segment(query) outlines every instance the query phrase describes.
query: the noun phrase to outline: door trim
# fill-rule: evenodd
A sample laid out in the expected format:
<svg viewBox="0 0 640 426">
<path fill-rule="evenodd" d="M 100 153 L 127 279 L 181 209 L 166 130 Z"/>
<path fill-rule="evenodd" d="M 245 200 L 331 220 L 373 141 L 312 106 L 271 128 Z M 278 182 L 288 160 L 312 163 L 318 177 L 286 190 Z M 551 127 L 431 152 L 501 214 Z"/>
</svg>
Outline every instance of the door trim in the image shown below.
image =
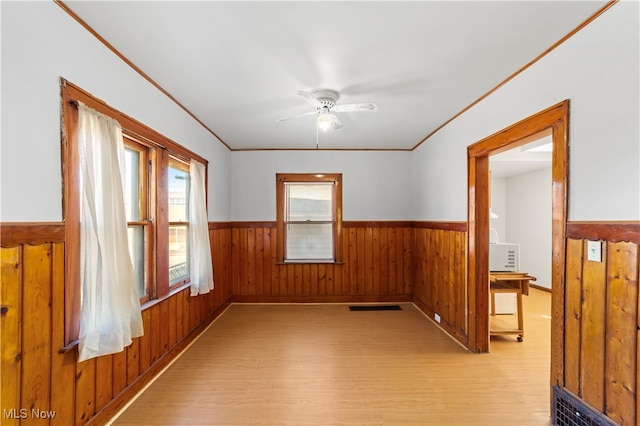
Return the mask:
<svg viewBox="0 0 640 426">
<path fill-rule="evenodd" d="M 551 383 L 562 385 L 564 370 L 563 356 L 565 269 L 565 233 L 567 218 L 569 100 L 565 100 L 551 107 L 533 115 L 467 147 L 468 159 L 468 288 L 469 348 L 476 353 L 489 352 L 489 263 L 487 246 L 489 246 L 489 156 L 526 144 L 525 138 L 540 132 L 551 129 L 553 142 L 552 165 L 552 315 L 551 342 Z"/>
</svg>

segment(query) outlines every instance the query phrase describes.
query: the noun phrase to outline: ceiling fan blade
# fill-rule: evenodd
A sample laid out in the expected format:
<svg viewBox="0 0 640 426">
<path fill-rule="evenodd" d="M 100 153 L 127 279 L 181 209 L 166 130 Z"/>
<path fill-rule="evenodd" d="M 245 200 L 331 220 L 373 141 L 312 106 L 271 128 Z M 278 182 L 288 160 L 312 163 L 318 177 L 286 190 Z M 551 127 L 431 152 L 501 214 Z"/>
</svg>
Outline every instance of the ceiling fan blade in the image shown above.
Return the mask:
<svg viewBox="0 0 640 426">
<path fill-rule="evenodd" d="M 316 115 L 319 113 L 316 111 L 310 111 L 308 112 L 307 112 L 292 116 L 278 119 L 276 121 L 282 122 L 280 121 L 286 121 L 290 119 L 297 118 L 310 115 Z"/>
<path fill-rule="evenodd" d="M 305 99 L 310 104 L 315 108 L 322 108 L 322 103 L 312 96 L 313 95 L 309 92 L 302 91 L 298 91 L 297 94 Z"/>
<path fill-rule="evenodd" d="M 368 111 L 377 111 L 379 106 L 375 103 L 352 103 L 350 104 L 343 104 L 334 106 L 331 110 L 338 112 L 347 112 Z"/>
<path fill-rule="evenodd" d="M 342 128 L 343 126 L 342 122 L 333 114 L 331 114 L 332 124 L 333 129 L 338 130 Z"/>
</svg>

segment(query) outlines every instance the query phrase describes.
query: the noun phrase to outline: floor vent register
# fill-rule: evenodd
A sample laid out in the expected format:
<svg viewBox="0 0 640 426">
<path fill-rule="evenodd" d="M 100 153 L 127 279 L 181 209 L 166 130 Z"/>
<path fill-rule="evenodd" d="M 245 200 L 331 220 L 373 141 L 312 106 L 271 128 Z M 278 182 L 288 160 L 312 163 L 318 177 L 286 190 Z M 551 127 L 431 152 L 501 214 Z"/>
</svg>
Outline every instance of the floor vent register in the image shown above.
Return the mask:
<svg viewBox="0 0 640 426">
<path fill-rule="evenodd" d="M 586 405 L 578 398 L 564 389 L 557 386 L 553 386 L 552 424 L 555 426 L 616 426 L 617 424 L 603 414 L 596 411 Z"/>
<path fill-rule="evenodd" d="M 349 306 L 349 311 L 383 311 L 402 310 L 399 305 L 357 305 L 353 306 Z"/>
</svg>

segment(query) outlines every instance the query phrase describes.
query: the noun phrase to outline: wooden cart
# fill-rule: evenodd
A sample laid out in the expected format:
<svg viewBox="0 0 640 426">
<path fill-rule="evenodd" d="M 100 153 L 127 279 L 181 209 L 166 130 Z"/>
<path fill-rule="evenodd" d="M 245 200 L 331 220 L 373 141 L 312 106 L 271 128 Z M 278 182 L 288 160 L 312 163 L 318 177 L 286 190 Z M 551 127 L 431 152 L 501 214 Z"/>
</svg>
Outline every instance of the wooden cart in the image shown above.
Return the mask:
<svg viewBox="0 0 640 426">
<path fill-rule="evenodd" d="M 495 293 L 515 293 L 517 297 L 517 312 L 518 326 L 516 329 L 490 330 L 490 335 L 518 334 L 517 341 L 522 343 L 524 336 L 524 330 L 523 309 L 522 296 L 529 294 L 529 283 L 536 280 L 536 278 L 525 273 L 519 272 L 490 272 L 490 286 L 491 308 L 491 315 L 496 316 L 495 299 Z"/>
</svg>

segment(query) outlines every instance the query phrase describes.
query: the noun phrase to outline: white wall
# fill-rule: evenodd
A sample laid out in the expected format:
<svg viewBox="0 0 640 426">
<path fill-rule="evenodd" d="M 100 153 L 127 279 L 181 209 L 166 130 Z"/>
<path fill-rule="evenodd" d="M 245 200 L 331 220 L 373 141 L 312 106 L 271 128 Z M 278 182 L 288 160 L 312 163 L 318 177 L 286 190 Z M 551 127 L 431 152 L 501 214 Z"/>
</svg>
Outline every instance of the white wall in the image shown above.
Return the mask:
<svg viewBox="0 0 640 426">
<path fill-rule="evenodd" d="M 234 221 L 272 221 L 276 220 L 275 191 L 275 173 L 343 173 L 343 220 L 410 220 L 411 204 L 411 193 L 410 152 L 333 151 L 242 151 L 231 153 L 231 216 Z"/>
<path fill-rule="evenodd" d="M 496 214 L 498 217 L 490 220 L 490 227 L 496 230 L 499 238 L 499 242 L 509 242 L 506 227 L 507 208 L 506 207 L 506 179 L 498 178 L 492 176 L 491 183 L 491 204 L 490 208 L 492 212 Z"/>
<path fill-rule="evenodd" d="M 62 192 L 60 150 L 60 97 L 59 78 L 63 77 L 119 110 L 204 157 L 209 161 L 209 220 L 228 220 L 230 215 L 229 202 L 229 166 L 230 152 L 214 137 L 176 105 L 122 61 L 52 1 L 42 2 L 0 2 L 1 12 L 2 70 L 2 109 L 0 193 L 0 221 L 33 222 L 62 220 Z"/>
<path fill-rule="evenodd" d="M 210 160 L 209 189 L 209 220 L 273 220 L 275 216 L 275 172 L 342 172 L 344 176 L 344 219 L 349 220 L 428 220 L 463 221 L 467 220 L 467 189 L 466 146 L 567 98 L 571 100 L 569 220 L 640 220 L 639 2 L 620 2 L 530 68 L 436 133 L 413 153 L 320 151 L 231 153 L 183 111 L 119 59 L 53 2 L 1 2 L 2 68 L 2 100 L 0 221 L 58 221 L 62 219 L 60 144 L 59 76 L 66 78 L 116 108 Z"/>
<path fill-rule="evenodd" d="M 570 99 L 570 133 L 569 220 L 636 220 L 640 218 L 640 67 L 639 2 L 622 2 L 618 3 L 546 56 L 438 132 L 419 147 L 413 154 L 413 220 L 467 220 L 467 194 L 466 147 L 495 132 L 566 99 Z"/>
<path fill-rule="evenodd" d="M 506 233 L 508 237 L 507 242 L 520 244 L 520 270 L 538 278 L 535 284 L 551 289 L 552 239 L 552 196 L 551 167 L 512 177 L 506 179 Z"/>
</svg>

